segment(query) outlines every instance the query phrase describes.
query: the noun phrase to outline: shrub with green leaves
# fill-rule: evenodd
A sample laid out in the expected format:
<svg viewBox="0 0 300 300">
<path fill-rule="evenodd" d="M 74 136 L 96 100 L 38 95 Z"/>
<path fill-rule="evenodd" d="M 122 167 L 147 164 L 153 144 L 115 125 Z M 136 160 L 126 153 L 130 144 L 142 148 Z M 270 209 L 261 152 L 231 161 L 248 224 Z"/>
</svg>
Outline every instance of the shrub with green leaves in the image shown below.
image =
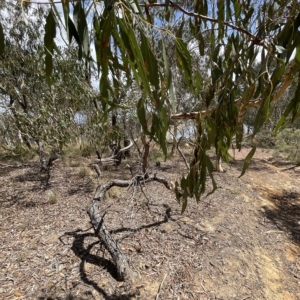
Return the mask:
<svg viewBox="0 0 300 300">
<path fill-rule="evenodd" d="M 280 156 L 291 161 L 295 163 L 300 163 L 300 129 L 288 128 L 283 130 L 283 131 L 279 133 L 276 139 L 276 150 L 274 154 L 276 157 Z"/>
</svg>

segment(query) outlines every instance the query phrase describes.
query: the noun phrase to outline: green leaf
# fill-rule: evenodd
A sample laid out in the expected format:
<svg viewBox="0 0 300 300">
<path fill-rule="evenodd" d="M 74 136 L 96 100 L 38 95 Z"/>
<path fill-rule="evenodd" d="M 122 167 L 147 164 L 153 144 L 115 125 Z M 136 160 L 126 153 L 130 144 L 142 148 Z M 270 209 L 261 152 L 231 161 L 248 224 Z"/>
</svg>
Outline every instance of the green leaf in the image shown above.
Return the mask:
<svg viewBox="0 0 300 300">
<path fill-rule="evenodd" d="M 68 37 L 69 35 L 69 0 L 62 0 L 62 5 L 64 14 L 65 26 L 67 33 Z"/>
<path fill-rule="evenodd" d="M 94 31 L 94 35 L 95 47 L 96 59 L 98 68 L 98 72 L 101 64 L 101 30 L 99 21 L 97 16 L 95 15 L 94 16 L 93 21 Z"/>
<path fill-rule="evenodd" d="M 142 31 L 140 31 L 141 41 L 141 49 L 144 61 L 144 67 L 148 72 L 148 77 L 150 82 L 155 89 L 156 93 L 158 92 L 159 88 L 159 74 L 158 69 L 157 60 L 152 51 L 150 47 L 148 39 L 146 37 Z"/>
<path fill-rule="evenodd" d="M 74 22 L 74 24 L 77 30 L 79 36 L 80 44 L 79 42 L 79 47 L 81 47 L 86 56 L 89 56 L 89 41 L 88 30 L 85 12 L 81 4 L 81 1 L 78 1 L 74 8 L 73 16 Z"/>
<path fill-rule="evenodd" d="M 296 51 L 295 60 L 299 65 L 300 63 L 300 46 L 297 46 Z"/>
<path fill-rule="evenodd" d="M 176 37 L 180 39 L 182 39 L 183 28 L 185 23 L 185 19 L 183 17 L 180 25 L 176 33 Z"/>
<path fill-rule="evenodd" d="M 248 26 L 248 23 L 254 12 L 254 7 L 251 7 L 247 13 L 243 21 L 243 23 L 246 25 L 244 26 Z"/>
<path fill-rule="evenodd" d="M 53 60 L 52 62 L 53 51 L 55 47 L 55 44 L 54 40 L 56 35 L 56 25 L 54 17 L 52 10 L 50 10 L 48 15 L 46 19 L 45 30 L 44 42 L 45 50 L 45 64 L 46 78 L 48 85 L 51 85 L 51 78 L 53 67 Z"/>
<path fill-rule="evenodd" d="M 289 103 L 281 117 L 277 123 L 274 131 L 275 133 L 276 134 L 277 134 L 279 130 L 282 126 L 284 123 L 284 122 L 290 113 L 293 109 L 295 104 L 295 100 L 296 101 L 300 100 L 294 97 L 290 103 Z"/>
<path fill-rule="evenodd" d="M 253 135 L 255 135 L 266 121 L 269 119 L 270 113 L 270 95 L 268 95 L 264 100 L 261 106 L 260 107 L 258 112 L 256 116 L 253 132 Z"/>
<path fill-rule="evenodd" d="M 148 77 L 145 70 L 144 65 L 144 60 L 142 54 L 142 52 L 137 40 L 136 35 L 132 27 L 122 18 L 116 18 L 118 24 L 119 24 L 120 28 L 128 43 L 126 46 L 129 47 L 131 54 L 132 52 L 133 58 L 129 62 L 136 78 L 137 82 L 142 81 L 143 87 L 149 96 L 152 97 L 151 89 L 149 83 Z M 121 46 L 123 51 L 126 51 L 126 47 L 118 34 L 114 36 L 118 39 L 118 42 Z M 138 71 L 137 73 L 135 70 L 136 68 Z"/>
<path fill-rule="evenodd" d="M 182 215 L 185 211 L 187 206 L 188 201 L 187 198 L 184 198 L 182 205 L 181 213 Z"/>
<path fill-rule="evenodd" d="M 275 70 L 274 71 L 271 78 L 273 86 L 273 89 L 275 89 L 277 85 L 281 82 L 282 82 L 282 78 L 285 72 L 286 65 L 282 59 L 278 59 L 278 63 Z"/>
<path fill-rule="evenodd" d="M 234 3 L 235 16 L 237 20 L 240 16 L 241 12 L 241 5 L 239 0 L 235 0 Z"/>
<path fill-rule="evenodd" d="M 4 53 L 4 37 L 3 28 L 1 22 L 0 23 L 0 55 L 1 57 Z"/>
<path fill-rule="evenodd" d="M 51 4 L 51 6 L 53 10 L 54 11 L 56 16 L 59 20 L 60 23 L 64 23 L 62 21 L 62 19 L 58 10 L 54 2 L 54 0 L 50 0 Z M 62 2 L 64 2 L 63 0 Z M 66 28 L 67 30 L 67 27 Z"/>
<path fill-rule="evenodd" d="M 69 43 L 71 43 L 73 36 L 79 46 L 80 44 L 80 39 L 76 28 L 71 18 L 69 16 L 68 18 L 68 24 L 69 32 L 68 30 Z"/>
<path fill-rule="evenodd" d="M 207 196 L 211 194 L 217 189 L 217 185 L 214 179 L 213 174 L 213 165 L 210 159 L 206 154 L 207 153 L 205 153 L 203 158 L 205 162 L 206 168 L 207 166 L 208 173 L 212 181 L 213 188 L 212 191 L 207 194 Z M 204 184 L 205 186 L 205 183 Z"/>
<path fill-rule="evenodd" d="M 232 15 L 232 10 L 230 4 L 231 6 L 231 0 L 226 0 L 226 20 L 229 21 L 231 19 Z"/>
<path fill-rule="evenodd" d="M 141 97 L 139 101 L 138 100 L 137 109 L 137 115 L 138 117 L 144 132 L 144 133 L 149 134 L 147 123 L 146 114 L 144 106 L 144 101 L 145 103 L 144 97 Z"/>
<path fill-rule="evenodd" d="M 170 0 L 166 0 L 165 3 L 165 10 L 168 11 L 169 10 L 169 6 Z"/>
<path fill-rule="evenodd" d="M 245 159 L 244 162 L 241 174 L 239 177 L 243 176 L 248 168 L 250 164 L 252 158 L 255 153 L 256 149 L 256 146 L 254 146 L 248 154 Z"/>
<path fill-rule="evenodd" d="M 214 145 L 215 139 L 216 141 L 217 131 L 217 126 L 216 122 L 214 118 L 208 118 L 206 123 L 206 127 L 207 135 L 208 140 L 207 140 L 209 145 Z"/>
<path fill-rule="evenodd" d="M 177 38 L 175 42 L 176 50 L 177 64 L 179 68 L 179 69 L 183 75 L 188 86 L 192 89 L 193 85 L 192 74 L 193 74 L 192 70 L 191 61 L 191 57 L 190 53 L 187 48 L 187 43 L 186 43 L 181 39 Z"/>
<path fill-rule="evenodd" d="M 199 32 L 196 37 L 197 37 L 198 41 L 199 51 L 201 56 L 204 56 L 205 52 L 204 53 L 205 45 L 204 40 L 202 35 L 200 31 Z"/>
<path fill-rule="evenodd" d="M 218 27 L 219 33 L 218 38 L 221 39 L 224 37 L 224 22 L 225 14 L 224 1 L 218 1 L 217 5 L 218 9 L 218 21 L 219 29 Z"/>
<path fill-rule="evenodd" d="M 298 75 L 298 85 L 295 95 L 286 108 L 284 112 L 278 122 L 277 122 L 275 130 L 274 129 L 275 134 L 277 134 L 279 130 L 283 125 L 286 119 L 292 111 L 293 113 L 291 121 L 293 122 L 295 119 L 299 109 L 300 101 L 300 75 Z"/>
<path fill-rule="evenodd" d="M 172 83 L 172 73 L 170 68 L 168 56 L 167 57 L 165 46 L 163 41 L 162 40 L 163 56 L 164 68 L 165 74 L 165 78 L 166 88 L 169 89 Z"/>
</svg>

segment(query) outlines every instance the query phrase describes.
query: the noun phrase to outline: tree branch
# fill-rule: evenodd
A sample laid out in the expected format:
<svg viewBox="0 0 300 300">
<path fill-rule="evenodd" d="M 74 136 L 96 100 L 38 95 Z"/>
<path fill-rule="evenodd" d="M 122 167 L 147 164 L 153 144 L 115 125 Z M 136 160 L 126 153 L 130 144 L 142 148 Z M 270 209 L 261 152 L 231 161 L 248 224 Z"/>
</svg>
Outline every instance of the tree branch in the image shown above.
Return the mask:
<svg viewBox="0 0 300 300">
<path fill-rule="evenodd" d="M 274 95 L 271 100 L 271 102 L 277 102 L 291 84 L 293 79 L 293 74 L 295 74 L 295 68 L 299 67 L 295 60 L 293 60 L 290 65 L 288 72 L 284 75 L 285 79 L 281 86 Z M 173 120 L 188 119 L 196 119 L 199 117 L 204 117 L 212 114 L 217 108 L 217 107 L 211 109 L 199 111 L 198 112 L 182 113 L 171 115 L 171 119 Z M 249 101 L 246 107 L 250 108 L 251 107 L 259 107 L 263 101 L 263 99 L 255 99 L 257 100 L 253 100 Z M 235 100 L 236 105 L 240 105 L 242 99 L 240 98 L 239 98 Z"/>
<path fill-rule="evenodd" d="M 269 50 L 269 49 L 265 44 L 261 43 L 261 39 L 256 36 L 252 34 L 248 31 L 245 29 L 239 27 L 226 21 L 221 22 L 226 26 L 243 33 L 249 37 L 255 45 L 257 45 L 261 46 L 267 50 Z M 169 5 L 173 8 L 174 8 L 180 11 L 186 15 L 196 18 L 197 18 L 214 23 L 218 23 L 220 22 L 216 19 L 199 14 L 192 12 L 188 11 L 183 8 L 178 4 L 174 3 L 173 1 L 169 1 Z M 140 4 L 141 7 L 148 7 L 146 8 L 153 7 L 164 7 L 167 5 L 164 3 L 150 3 L 148 4 Z"/>
<path fill-rule="evenodd" d="M 92 165 L 94 164 L 108 162 L 108 163 L 111 162 L 118 162 L 119 160 L 120 155 L 124 152 L 131 148 L 133 145 L 133 143 L 130 139 L 130 144 L 127 146 L 121 149 L 115 154 L 110 157 L 106 158 L 96 159 L 92 164 Z"/>
<path fill-rule="evenodd" d="M 101 201 L 104 200 L 106 192 L 110 189 L 115 186 L 122 187 L 127 187 L 133 185 L 133 180 L 112 180 L 101 186 L 100 180 L 101 176 L 101 172 L 98 166 L 94 165 L 96 171 L 98 176 L 99 184 L 97 188 L 91 205 L 87 212 L 89 216 L 94 229 L 96 235 L 105 246 L 112 258 L 116 265 L 119 280 L 130 280 L 134 279 L 134 273 L 129 266 L 127 259 L 107 228 L 104 223 L 104 217 L 106 212 L 101 211 Z M 140 182 L 147 183 L 152 181 L 156 181 L 164 184 L 166 188 L 171 189 L 171 185 L 166 179 L 158 177 L 155 174 L 146 179 L 144 176 L 134 176 L 134 183 L 136 184 Z"/>
</svg>

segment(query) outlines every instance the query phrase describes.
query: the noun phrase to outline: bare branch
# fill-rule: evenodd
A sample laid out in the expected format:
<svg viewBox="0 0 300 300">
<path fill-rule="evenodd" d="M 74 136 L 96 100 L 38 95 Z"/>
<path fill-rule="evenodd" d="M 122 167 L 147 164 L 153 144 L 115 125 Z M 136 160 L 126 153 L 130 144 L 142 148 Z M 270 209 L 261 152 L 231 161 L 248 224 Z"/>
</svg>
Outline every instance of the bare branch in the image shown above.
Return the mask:
<svg viewBox="0 0 300 300">
<path fill-rule="evenodd" d="M 96 159 L 92 164 L 92 165 L 100 163 L 117 163 L 121 154 L 129 149 L 133 146 L 133 144 L 132 140 L 130 140 L 130 144 L 127 146 L 121 149 L 115 154 L 110 157 L 106 158 Z"/>
<path fill-rule="evenodd" d="M 190 172 L 190 167 L 186 158 L 179 146 L 180 140 L 181 142 L 182 137 L 179 137 L 181 138 L 177 141 L 176 142 L 176 146 L 178 151 L 183 159 L 186 166 L 189 172 Z"/>
</svg>

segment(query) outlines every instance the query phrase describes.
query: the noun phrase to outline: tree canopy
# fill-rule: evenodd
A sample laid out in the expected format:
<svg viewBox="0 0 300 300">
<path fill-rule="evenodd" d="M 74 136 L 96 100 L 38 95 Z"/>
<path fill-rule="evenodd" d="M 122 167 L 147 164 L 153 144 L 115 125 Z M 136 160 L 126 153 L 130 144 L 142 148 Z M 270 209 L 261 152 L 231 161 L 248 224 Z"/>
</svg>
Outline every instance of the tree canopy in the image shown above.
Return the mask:
<svg viewBox="0 0 300 300">
<path fill-rule="evenodd" d="M 147 1 L 127 0 L 119 1 L 51 0 L 44 22 L 44 52 L 45 76 L 50 89 L 55 89 L 56 67 L 55 56 L 60 55 L 57 40 L 59 33 L 71 43 L 76 41 L 78 50 L 78 59 L 84 61 L 84 68 L 88 70 L 95 67 L 99 75 L 100 109 L 104 115 L 116 108 L 127 110 L 127 104 L 121 94 L 122 89 L 131 92 L 133 83 L 138 90 L 135 105 L 137 116 L 145 134 L 159 144 L 164 154 L 167 154 L 166 135 L 171 120 L 186 119 L 196 119 L 197 135 L 195 142 L 194 158 L 190 164 L 188 174 L 183 176 L 175 185 L 177 199 L 183 198 L 183 211 L 186 205 L 188 197 L 195 197 L 198 201 L 206 188 L 206 176 L 210 177 L 214 190 L 216 186 L 213 176 L 213 165 L 207 153 L 211 147 L 215 147 L 217 154 L 228 162 L 228 150 L 235 135 L 236 148 L 241 149 L 245 116 L 249 108 L 256 107 L 252 136 L 252 148 L 245 160 L 242 175 L 245 172 L 256 149 L 255 136 L 270 117 L 272 104 L 281 101 L 288 92 L 292 82 L 296 82 L 295 91 L 289 101 L 285 100 L 281 117 L 273 130 L 277 131 L 300 116 L 299 104 L 300 100 L 300 11 L 298 1 L 277 0 L 269 1 L 204 0 L 186 1 Z M 8 40 L 0 23 L 0 56 L 4 59 Z M 34 6 L 47 5 L 42 1 L 20 1 L 24 14 Z M 183 90 L 181 102 L 178 106 L 178 90 Z M 71 72 L 82 72 L 76 69 Z M 68 101 L 64 105 L 70 105 Z"/>
</svg>

